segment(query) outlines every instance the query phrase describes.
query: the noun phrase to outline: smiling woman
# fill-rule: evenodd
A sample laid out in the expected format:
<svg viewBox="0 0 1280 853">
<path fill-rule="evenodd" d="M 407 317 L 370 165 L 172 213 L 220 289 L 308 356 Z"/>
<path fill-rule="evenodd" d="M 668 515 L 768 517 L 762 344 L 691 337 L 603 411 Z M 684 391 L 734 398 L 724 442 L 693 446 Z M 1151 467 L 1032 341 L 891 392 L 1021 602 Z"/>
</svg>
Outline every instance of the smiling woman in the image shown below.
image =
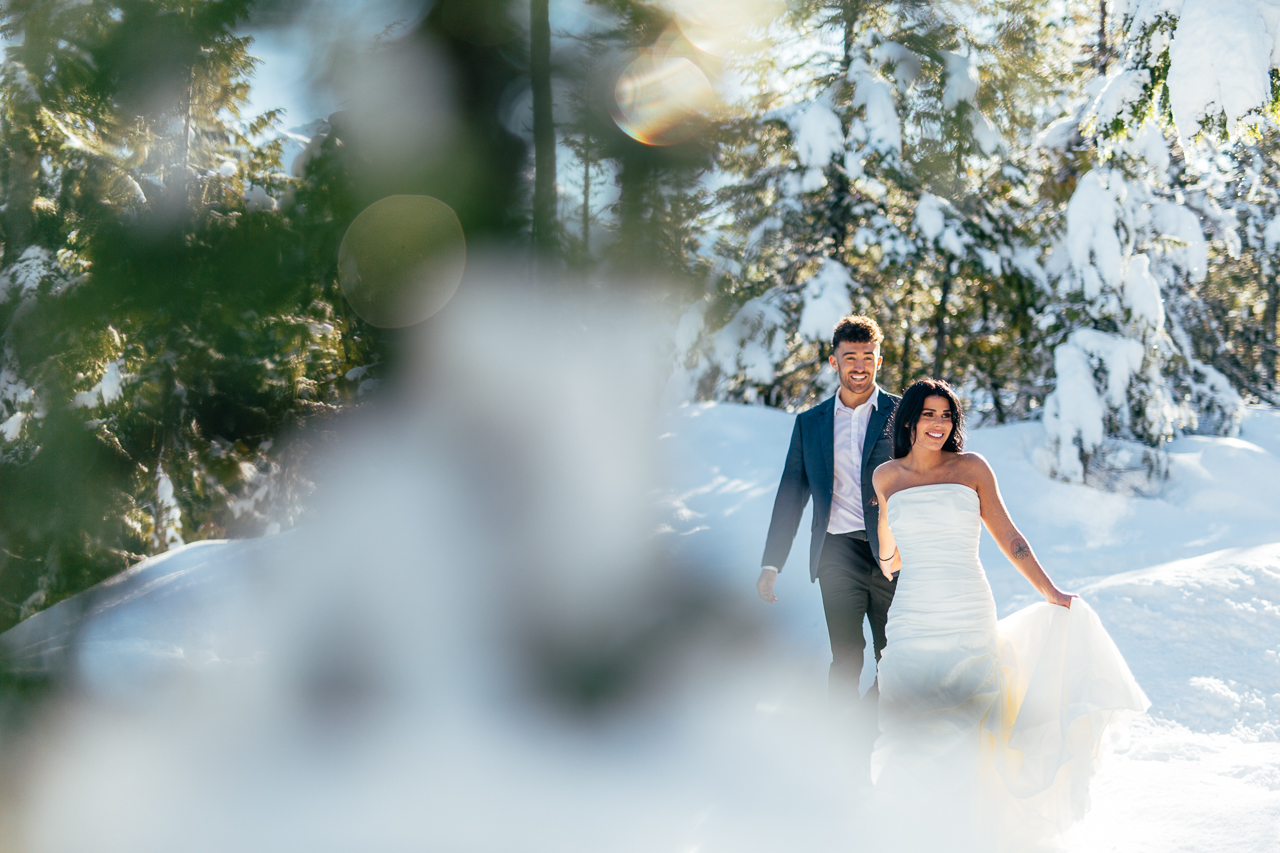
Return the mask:
<svg viewBox="0 0 1280 853">
<path fill-rule="evenodd" d="M 873 479 L 880 506 L 878 561 L 886 579 L 902 572 L 885 627 L 886 643 L 878 669 L 880 734 L 871 759 L 879 803 L 873 834 L 907 849 L 1035 849 L 1054 840 L 1088 811 L 1088 789 L 1103 732 L 1116 716 L 1145 710 L 1149 703 L 1092 609 L 1052 582 L 1009 516 L 990 465 L 978 454 L 964 451 L 962 407 L 946 382 L 927 378 L 907 389 L 894 418 L 895 458 L 877 467 Z M 998 622 L 991 589 L 977 551 L 983 524 L 1014 566 L 1047 599 Z M 910 799 L 913 813 L 894 814 L 892 808 Z"/>
<path fill-rule="evenodd" d="M 893 424 L 894 458 L 878 467 L 872 477 L 877 500 L 885 511 L 879 518 L 879 565 L 886 577 L 892 577 L 901 570 L 903 561 L 890 520 L 890 502 L 898 493 L 930 487 L 959 487 L 973 493 L 979 501 L 979 516 L 1011 562 L 1050 603 L 1070 608 L 1073 596 L 1057 588 L 1045 572 L 1009 516 L 991 467 L 981 455 L 964 451 L 963 409 L 954 390 L 946 381 L 924 378 L 916 382 L 905 392 L 895 414 Z"/>
<path fill-rule="evenodd" d="M 962 408 L 953 389 L 948 382 L 929 378 L 914 383 L 905 393 L 897 411 L 894 426 L 894 459 L 900 459 L 908 456 L 918 437 L 923 437 L 927 446 L 937 441 L 937 449 L 950 452 L 963 451 L 964 437 Z M 942 437 L 934 438 L 939 432 Z"/>
</svg>

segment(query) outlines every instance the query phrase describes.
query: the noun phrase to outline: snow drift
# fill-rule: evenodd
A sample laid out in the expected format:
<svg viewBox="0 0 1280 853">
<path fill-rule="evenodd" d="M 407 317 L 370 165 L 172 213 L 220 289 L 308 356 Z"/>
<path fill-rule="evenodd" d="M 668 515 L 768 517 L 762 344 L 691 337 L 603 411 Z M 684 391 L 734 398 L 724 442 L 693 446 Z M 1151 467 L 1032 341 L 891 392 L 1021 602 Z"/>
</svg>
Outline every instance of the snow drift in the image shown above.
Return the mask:
<svg viewBox="0 0 1280 853">
<path fill-rule="evenodd" d="M 25 744 L 17 790 L 0 801 L 25 850 L 160 850 L 180 839 L 185 849 L 274 849 L 283 843 L 321 850 L 346 847 L 589 850 L 651 850 L 657 846 L 714 850 L 827 849 L 855 845 L 867 783 L 829 726 L 822 701 L 828 652 L 818 592 L 792 564 L 784 569 L 772 609 L 755 600 L 752 583 L 792 420 L 785 412 L 737 405 L 686 405 L 655 423 L 625 407 L 600 415 L 610 382 L 576 363 L 574 346 L 544 341 L 540 363 L 570 379 L 535 378 L 516 419 L 488 375 L 432 373 L 430 407 L 406 406 L 387 427 L 365 432 L 330 483 L 340 484 L 329 527 L 245 542 L 200 543 L 180 548 L 25 621 L 2 637 L 14 666 L 29 673 L 60 671 L 71 687 Z M 1033 461 L 1044 431 L 1035 423 L 977 430 L 969 444 L 992 462 L 1014 517 L 1060 585 L 1087 596 L 1155 704 L 1094 784 L 1094 809 L 1068 840 L 1075 851 L 1272 850 L 1280 820 L 1280 541 L 1280 413 L 1254 408 L 1237 439 L 1192 437 L 1172 443 L 1169 483 L 1156 498 L 1124 497 L 1046 478 Z M 982 554 L 1002 616 L 1036 599 L 984 533 Z M 638 504 L 616 487 L 643 481 L 657 431 L 661 478 Z M 538 405 L 535 398 L 554 388 L 557 404 Z"/>
</svg>

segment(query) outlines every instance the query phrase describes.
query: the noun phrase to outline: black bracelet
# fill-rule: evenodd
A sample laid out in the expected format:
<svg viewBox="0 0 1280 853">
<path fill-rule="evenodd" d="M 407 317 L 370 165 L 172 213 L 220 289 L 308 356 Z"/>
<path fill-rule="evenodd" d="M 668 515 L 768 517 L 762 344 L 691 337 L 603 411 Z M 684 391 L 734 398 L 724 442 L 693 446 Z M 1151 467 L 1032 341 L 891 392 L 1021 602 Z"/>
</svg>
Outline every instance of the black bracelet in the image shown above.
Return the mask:
<svg viewBox="0 0 1280 853">
<path fill-rule="evenodd" d="M 882 558 L 877 555 L 877 560 L 881 563 L 892 560 L 894 556 L 898 555 L 898 550 L 895 545 L 895 549 L 889 558 Z"/>
</svg>

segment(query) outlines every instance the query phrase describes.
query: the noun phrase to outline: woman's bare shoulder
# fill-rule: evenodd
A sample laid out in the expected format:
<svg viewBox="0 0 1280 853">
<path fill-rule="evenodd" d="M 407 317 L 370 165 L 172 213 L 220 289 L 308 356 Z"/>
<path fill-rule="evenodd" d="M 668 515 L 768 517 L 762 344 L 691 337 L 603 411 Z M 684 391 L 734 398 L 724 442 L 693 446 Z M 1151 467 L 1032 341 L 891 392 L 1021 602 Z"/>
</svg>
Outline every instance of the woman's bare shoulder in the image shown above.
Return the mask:
<svg viewBox="0 0 1280 853">
<path fill-rule="evenodd" d="M 971 451 L 962 451 L 957 454 L 953 463 L 956 467 L 957 472 L 961 474 L 966 480 L 971 480 L 976 484 L 994 483 L 995 479 L 994 471 L 986 459 L 979 453 Z"/>
<path fill-rule="evenodd" d="M 954 464 L 968 468 L 987 470 L 991 470 L 990 465 L 983 455 L 974 451 L 960 451 L 955 454 Z"/>
<path fill-rule="evenodd" d="M 891 459 L 879 465 L 873 473 L 873 485 L 878 489 L 889 485 L 900 475 L 902 467 L 900 460 L 895 459 Z"/>
</svg>

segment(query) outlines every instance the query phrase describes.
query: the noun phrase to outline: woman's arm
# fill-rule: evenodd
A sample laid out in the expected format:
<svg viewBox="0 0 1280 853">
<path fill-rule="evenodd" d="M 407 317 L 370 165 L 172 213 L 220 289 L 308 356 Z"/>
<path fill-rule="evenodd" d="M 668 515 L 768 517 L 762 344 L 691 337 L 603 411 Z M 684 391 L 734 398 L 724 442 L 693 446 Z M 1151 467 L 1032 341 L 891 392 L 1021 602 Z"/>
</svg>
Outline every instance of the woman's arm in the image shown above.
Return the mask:
<svg viewBox="0 0 1280 853">
<path fill-rule="evenodd" d="M 1003 502 L 994 473 L 984 458 L 977 454 L 965 454 L 975 481 L 981 504 L 981 514 L 986 527 L 1009 560 L 1045 598 L 1049 603 L 1069 608 L 1074 594 L 1064 593 L 1051 580 L 1038 561 L 1030 545 L 1013 523 Z"/>
<path fill-rule="evenodd" d="M 873 483 L 879 508 L 878 519 L 879 554 L 874 555 L 882 573 L 889 580 L 893 580 L 893 574 L 901 569 L 901 559 L 892 533 L 887 520 L 887 503 L 885 494 L 893 476 L 892 467 L 895 463 L 891 460 L 880 465 L 873 473 Z M 879 559 L 883 556 L 889 559 Z"/>
</svg>

